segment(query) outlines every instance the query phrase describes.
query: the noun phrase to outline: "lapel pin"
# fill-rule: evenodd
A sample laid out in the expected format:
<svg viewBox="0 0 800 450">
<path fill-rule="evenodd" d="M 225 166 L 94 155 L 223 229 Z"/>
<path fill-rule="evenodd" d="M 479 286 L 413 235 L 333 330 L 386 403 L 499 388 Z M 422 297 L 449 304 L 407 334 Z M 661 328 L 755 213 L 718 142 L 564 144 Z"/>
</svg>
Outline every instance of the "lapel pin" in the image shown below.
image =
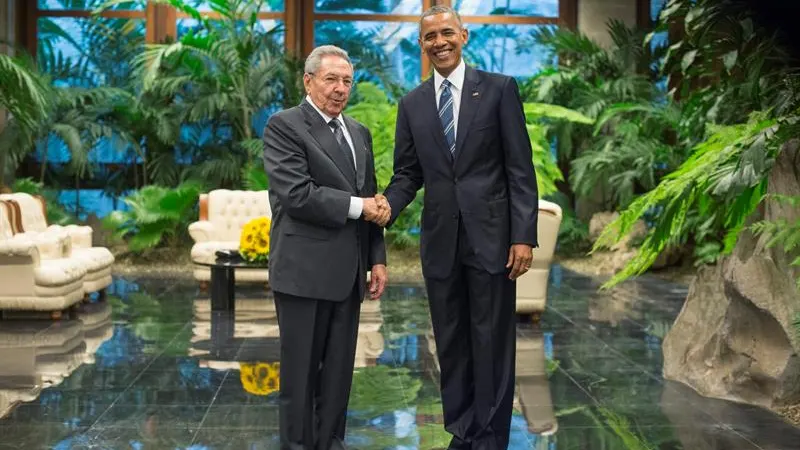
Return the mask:
<svg viewBox="0 0 800 450">
<path fill-rule="evenodd" d="M 472 94 L 473 97 L 477 97 L 479 96 L 479 92 L 478 91 L 474 91 Z"/>
</svg>

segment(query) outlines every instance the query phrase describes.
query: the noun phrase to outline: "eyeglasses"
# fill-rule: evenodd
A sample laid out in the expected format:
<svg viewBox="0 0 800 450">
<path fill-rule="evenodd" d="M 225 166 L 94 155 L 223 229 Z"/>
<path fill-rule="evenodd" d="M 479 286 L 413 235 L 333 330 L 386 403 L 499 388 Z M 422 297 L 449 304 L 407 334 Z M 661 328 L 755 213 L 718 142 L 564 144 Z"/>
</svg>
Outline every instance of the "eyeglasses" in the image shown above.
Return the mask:
<svg viewBox="0 0 800 450">
<path fill-rule="evenodd" d="M 346 88 L 351 88 L 353 84 L 353 79 L 349 77 L 340 77 L 333 75 L 327 75 L 321 79 L 324 85 L 333 86 L 341 82 Z M 309 73 L 309 75 L 316 77 L 315 73 Z"/>
</svg>

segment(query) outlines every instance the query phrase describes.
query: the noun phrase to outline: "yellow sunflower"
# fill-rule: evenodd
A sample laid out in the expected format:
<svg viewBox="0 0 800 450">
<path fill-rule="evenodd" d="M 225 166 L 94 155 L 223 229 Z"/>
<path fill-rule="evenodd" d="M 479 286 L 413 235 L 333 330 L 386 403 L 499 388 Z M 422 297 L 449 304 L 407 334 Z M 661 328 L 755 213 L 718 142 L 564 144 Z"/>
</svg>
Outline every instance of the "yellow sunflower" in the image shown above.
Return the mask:
<svg viewBox="0 0 800 450">
<path fill-rule="evenodd" d="M 265 261 L 269 253 L 269 243 L 270 245 L 269 235 L 271 224 L 271 220 L 267 217 L 259 217 L 246 223 L 243 228 L 240 240 L 240 252 L 244 258 L 250 261 Z"/>
<path fill-rule="evenodd" d="M 280 390 L 280 362 L 271 363 L 259 362 L 257 363 L 240 363 L 240 380 L 245 391 L 254 395 L 267 396 Z"/>
</svg>

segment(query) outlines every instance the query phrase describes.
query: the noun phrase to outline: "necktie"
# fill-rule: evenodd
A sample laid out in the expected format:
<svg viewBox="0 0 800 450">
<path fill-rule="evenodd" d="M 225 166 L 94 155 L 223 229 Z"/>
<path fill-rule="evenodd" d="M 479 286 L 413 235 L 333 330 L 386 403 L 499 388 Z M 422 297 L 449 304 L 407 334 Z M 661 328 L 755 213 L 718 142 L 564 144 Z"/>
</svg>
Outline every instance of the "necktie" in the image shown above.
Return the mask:
<svg viewBox="0 0 800 450">
<path fill-rule="evenodd" d="M 352 151 L 344 136 L 342 128 L 338 120 L 334 119 L 330 121 L 329 120 L 328 124 L 331 128 L 334 134 L 335 138 L 342 153 L 348 163 L 348 167 L 352 168 L 355 175 L 355 170 Z"/>
<path fill-rule="evenodd" d="M 454 124 L 455 126 L 453 107 L 453 99 L 450 87 L 451 83 L 445 79 L 442 84 L 442 91 L 439 103 L 439 115 L 444 132 L 451 155 L 454 155 L 455 147 L 455 133 Z"/>
</svg>

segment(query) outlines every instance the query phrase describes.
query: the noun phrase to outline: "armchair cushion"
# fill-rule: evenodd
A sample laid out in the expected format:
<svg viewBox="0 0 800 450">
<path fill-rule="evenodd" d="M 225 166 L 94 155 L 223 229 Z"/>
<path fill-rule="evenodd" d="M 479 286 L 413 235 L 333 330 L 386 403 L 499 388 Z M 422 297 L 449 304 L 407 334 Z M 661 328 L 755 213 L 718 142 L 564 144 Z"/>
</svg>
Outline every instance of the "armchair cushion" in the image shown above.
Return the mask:
<svg viewBox="0 0 800 450">
<path fill-rule="evenodd" d="M 14 200 L 19 204 L 21 216 L 20 215 L 23 230 L 27 232 L 42 232 L 48 229 L 43 205 L 38 199 L 27 193 L 13 193 L 11 194 L 4 194 L 0 195 L 0 200 Z"/>
<path fill-rule="evenodd" d="M 211 241 L 218 234 L 214 224 L 206 220 L 201 220 L 190 224 L 188 228 L 189 233 L 193 240 L 198 243 Z"/>
<path fill-rule="evenodd" d="M 207 219 L 214 227 L 214 233 L 210 240 L 223 241 L 239 241 L 242 228 L 246 223 L 255 218 L 265 216 L 272 217 L 267 191 L 246 191 L 220 189 L 211 191 L 208 195 L 208 215 Z"/>
</svg>

